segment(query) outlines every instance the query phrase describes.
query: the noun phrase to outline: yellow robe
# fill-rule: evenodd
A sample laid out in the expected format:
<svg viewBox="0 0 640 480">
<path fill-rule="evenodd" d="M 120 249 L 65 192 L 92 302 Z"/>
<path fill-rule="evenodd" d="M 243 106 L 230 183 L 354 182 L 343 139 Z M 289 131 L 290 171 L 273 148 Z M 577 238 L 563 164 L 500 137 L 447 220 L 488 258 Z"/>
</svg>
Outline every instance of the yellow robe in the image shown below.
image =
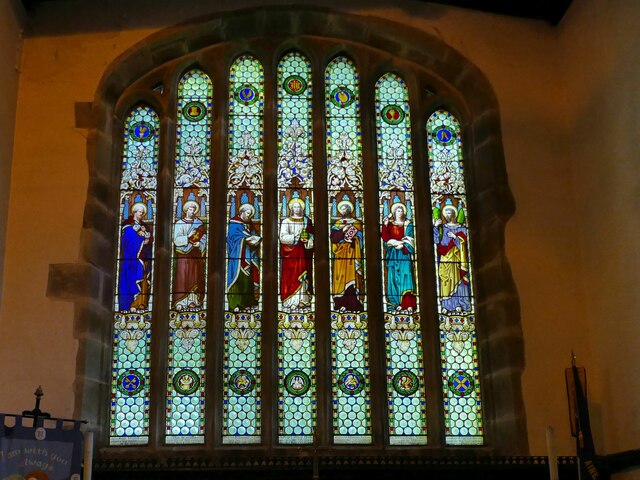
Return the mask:
<svg viewBox="0 0 640 480">
<path fill-rule="evenodd" d="M 349 286 L 354 285 L 358 292 L 363 292 L 363 270 L 361 237 L 354 236 L 352 242 L 343 241 L 336 243 L 332 243 L 332 250 L 334 255 L 332 279 L 332 293 L 337 296 L 342 295 Z M 363 231 L 362 221 L 357 220 L 353 220 L 352 226 L 356 228 L 361 235 Z M 342 230 L 345 225 L 344 220 L 340 219 L 334 223 L 333 230 Z"/>
<path fill-rule="evenodd" d="M 455 293 L 462 278 L 468 276 L 467 250 L 466 241 L 459 237 L 460 248 L 453 246 L 445 255 L 441 256 L 438 271 L 441 282 L 441 291 L 440 293 L 442 297 L 447 297 Z"/>
</svg>

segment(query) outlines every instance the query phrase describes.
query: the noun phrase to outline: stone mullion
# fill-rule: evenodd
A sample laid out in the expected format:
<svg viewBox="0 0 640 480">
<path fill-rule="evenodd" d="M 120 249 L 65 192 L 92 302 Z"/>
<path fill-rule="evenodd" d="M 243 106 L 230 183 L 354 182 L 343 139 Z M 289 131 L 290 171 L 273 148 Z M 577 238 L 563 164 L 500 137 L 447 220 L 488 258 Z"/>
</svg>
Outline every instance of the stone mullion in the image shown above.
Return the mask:
<svg viewBox="0 0 640 480">
<path fill-rule="evenodd" d="M 271 49 L 266 49 L 267 51 L 257 57 L 264 67 L 264 114 L 263 118 L 264 144 L 263 163 L 264 167 L 262 216 L 263 240 L 262 279 L 263 319 L 262 326 L 262 374 L 263 380 L 261 384 L 262 404 L 262 442 L 272 446 L 277 443 L 278 429 L 277 424 L 278 386 L 277 311 L 278 278 L 277 267 L 278 258 L 277 223 L 277 188 L 276 184 L 277 158 L 277 62 Z"/>
<path fill-rule="evenodd" d="M 434 281 L 436 277 L 432 237 L 431 209 L 430 205 L 429 164 L 426 134 L 426 120 L 437 107 L 434 103 L 438 101 L 438 97 L 430 93 L 430 87 L 422 75 L 411 75 L 411 80 L 407 82 L 409 90 L 410 105 L 412 110 L 412 143 L 414 162 L 415 202 L 416 217 L 423 219 L 417 226 L 417 235 L 424 240 L 417 244 L 418 258 L 422 259 L 417 268 L 417 277 L 422 286 L 420 294 L 422 316 L 421 329 L 423 337 L 423 356 L 425 363 L 425 372 L 427 413 L 428 445 L 432 447 L 440 447 L 444 445 L 444 420 L 442 390 L 442 381 L 440 371 L 440 347 L 436 290 Z"/>
<path fill-rule="evenodd" d="M 162 449 L 164 442 L 167 363 L 168 315 L 168 300 L 170 293 L 170 277 L 164 273 L 170 271 L 171 254 L 172 204 L 173 170 L 176 137 L 175 133 L 176 97 L 177 84 L 163 84 L 163 92 L 160 97 L 164 107 L 160 118 L 161 132 L 158 163 L 159 169 L 157 191 L 157 219 L 156 230 L 157 240 L 154 272 L 155 276 L 154 303 L 151 344 L 151 375 L 152 381 L 150 417 L 150 423 L 153 427 L 150 433 L 150 445 L 155 449 Z"/>
<path fill-rule="evenodd" d="M 206 354 L 208 359 L 206 368 L 207 384 L 205 395 L 207 400 L 205 439 L 205 449 L 209 453 L 221 445 L 223 384 L 222 367 L 224 344 L 223 329 L 225 253 L 226 242 L 224 225 L 226 221 L 227 166 L 228 96 L 228 73 L 230 65 L 226 57 L 228 45 L 209 52 L 201 58 L 202 69 L 210 78 L 214 86 L 213 95 L 211 150 L 209 250 L 208 303 L 208 342 Z"/>
<path fill-rule="evenodd" d="M 330 322 L 322 320 L 330 319 L 330 278 L 328 258 L 329 258 L 327 226 L 329 225 L 328 210 L 326 159 L 326 126 L 324 117 L 325 101 L 325 89 L 324 74 L 326 66 L 321 55 L 315 57 L 320 60 L 312 64 L 312 76 L 314 88 L 312 104 L 313 116 L 314 199 L 315 203 L 314 213 L 315 235 L 315 296 L 316 320 L 315 324 L 316 334 L 316 396 L 317 400 L 316 441 L 318 445 L 325 446 L 331 443 L 332 422 L 331 405 L 331 349 Z"/>
<path fill-rule="evenodd" d="M 498 108 L 494 93 L 483 74 L 452 49 L 433 36 L 369 17 L 366 25 L 355 15 L 289 7 L 276 11 L 246 11 L 205 20 L 201 25 L 178 27 L 181 37 L 154 37 L 133 48 L 106 73 L 97 92 L 95 107 L 99 114 L 97 130 L 89 132 L 88 151 L 90 181 L 81 259 L 90 265 L 79 264 L 72 276 L 58 266 L 52 266 L 48 296 L 70 300 L 90 298 L 76 304 L 76 326 L 97 335 L 95 304 L 109 309 L 108 266 L 103 281 L 93 279 L 103 263 L 92 260 L 105 242 L 116 250 L 113 222 L 106 221 L 103 206 L 97 204 L 102 191 L 115 183 L 103 181 L 114 164 L 118 165 L 117 152 L 108 154 L 118 136 L 118 113 L 112 115 L 110 109 L 137 94 L 138 101 L 152 96 L 139 88 L 166 62 L 197 57 L 208 61 L 215 88 L 213 158 L 218 155 L 220 179 L 226 179 L 226 78 L 232 53 L 246 47 L 246 31 L 260 39 L 293 34 L 313 47 L 310 58 L 319 59 L 329 50 L 335 53 L 341 46 L 318 35 L 344 38 L 356 53 L 365 49 L 382 61 L 405 62 L 418 80 L 410 82 L 414 157 L 416 172 L 416 216 L 427 220 L 430 216 L 429 189 L 421 179 L 428 178 L 425 126 L 427 116 L 438 106 L 459 107 L 463 112 L 465 154 L 468 178 L 468 198 L 475 257 L 475 281 L 478 317 L 492 320 L 478 323 L 480 350 L 490 350 L 491 355 L 480 355 L 485 402 L 486 442 L 502 454 L 527 451 L 526 421 L 521 398 L 520 376 L 524 365 L 518 298 L 504 250 L 504 227 L 515 209 L 506 177 Z M 429 223 L 422 220 L 418 226 L 420 266 L 418 272 L 421 287 L 424 344 L 430 447 L 443 446 L 439 432 L 443 432 L 441 386 L 436 361 L 439 356 L 437 328 L 428 317 L 437 310 L 435 296 L 429 287 L 435 277 L 432 246 L 423 241 L 431 237 Z M 208 439 L 219 438 L 222 390 L 221 359 L 222 324 L 213 326 L 213 317 L 219 322 L 223 299 L 225 234 L 222 227 L 211 235 L 210 281 L 210 318 L 208 406 L 214 397 L 213 408 L 208 409 Z M 327 245 L 322 226 L 328 225 L 326 199 L 317 192 L 326 191 L 326 170 L 320 161 L 326 157 L 324 137 L 322 72 L 328 55 L 315 66 L 314 127 L 318 245 L 316 267 L 318 318 L 329 311 Z M 322 371 L 330 372 L 327 361 L 329 331 L 318 321 L 318 425 L 329 427 L 330 379 Z M 225 225 L 224 206 L 225 180 L 219 180 L 212 192 L 220 203 L 214 207 L 216 217 L 210 224 Z M 91 404 L 102 400 L 84 386 L 81 408 L 85 418 L 96 419 Z M 88 347 L 80 345 L 76 385 L 88 378 L 89 360 L 82 361 Z M 155 106 L 169 98 L 172 85 L 166 83 L 164 95 L 153 93 Z M 58 286 L 68 278 L 86 278 L 82 285 Z M 172 124 L 162 116 L 163 137 L 169 139 Z M 156 261 L 159 266 L 169 254 L 158 245 Z M 155 286 L 158 309 L 164 304 L 161 284 Z M 161 340 L 159 320 L 154 323 L 154 346 Z M 121 449 L 105 449 L 101 456 L 124 454 Z M 127 448 L 127 456 L 136 455 L 143 447 Z M 164 379 L 154 383 L 154 391 L 164 390 Z M 425 93 L 426 87 L 439 93 L 437 97 Z M 109 201 L 107 217 L 117 203 Z M 328 433 L 320 441 L 325 445 L 330 444 Z M 368 240 L 367 253 L 377 244 Z M 371 279 L 371 292 L 380 287 Z M 166 203 L 160 196 L 157 205 L 164 207 Z M 104 349 L 109 350 L 111 342 L 107 339 Z M 369 87 L 362 82 L 362 93 Z M 160 354 L 154 347 L 153 358 Z M 379 49 L 380 55 L 367 47 Z M 161 157 L 168 150 L 162 146 Z"/>
<path fill-rule="evenodd" d="M 382 307 L 383 294 L 379 259 L 380 251 L 380 232 L 376 137 L 375 86 L 377 79 L 375 68 L 378 62 L 367 52 L 357 52 L 361 55 L 354 55 L 360 79 L 360 100 L 363 176 L 364 187 L 363 194 L 365 208 L 364 212 L 366 241 L 365 241 L 367 308 L 369 316 L 367 326 L 369 338 L 369 375 L 371 407 L 371 417 L 379 420 L 371 422 L 372 444 L 379 447 L 388 444 L 389 421 L 387 411 L 385 338 L 384 337 L 384 313 Z"/>
</svg>

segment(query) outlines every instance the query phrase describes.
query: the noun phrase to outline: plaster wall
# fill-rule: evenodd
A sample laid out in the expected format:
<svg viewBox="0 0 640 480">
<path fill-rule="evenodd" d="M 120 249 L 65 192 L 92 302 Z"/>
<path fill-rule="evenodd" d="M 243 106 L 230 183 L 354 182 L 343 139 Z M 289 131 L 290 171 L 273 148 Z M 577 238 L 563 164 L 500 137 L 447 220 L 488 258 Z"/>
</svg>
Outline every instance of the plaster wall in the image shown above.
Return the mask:
<svg viewBox="0 0 640 480">
<path fill-rule="evenodd" d="M 509 18 L 403 0 L 390 7 L 381 1 L 352 1 L 347 11 L 403 23 L 435 35 L 465 55 L 485 73 L 494 88 L 500 105 L 505 156 L 517 210 L 507 229 L 507 251 L 520 296 L 526 355 L 523 388 L 528 421 L 530 454 L 545 454 L 545 427 L 552 424 L 556 429 L 559 454 L 573 454 L 573 440 L 569 434 L 563 368 L 568 365 L 571 348 L 578 354 L 579 363 L 594 371 L 591 350 L 595 348 L 613 369 L 617 353 L 603 353 L 597 341 L 590 342 L 590 329 L 600 327 L 594 314 L 587 315 L 585 300 L 600 290 L 582 290 L 580 247 L 587 232 L 578 219 L 585 205 L 574 202 L 577 190 L 583 196 L 596 190 L 575 187 L 574 178 L 594 186 L 599 164 L 594 160 L 591 171 L 575 172 L 568 146 L 570 107 L 564 97 L 571 89 L 571 76 L 563 76 L 565 59 L 560 44 L 570 50 L 572 39 L 570 30 L 559 40 L 557 31 L 541 22 Z M 189 11 L 172 4 L 160 9 L 157 2 L 111 2 L 109 8 L 99 2 L 45 2 L 34 19 L 31 35 L 25 41 L 16 123 L 15 153 L 7 243 L 4 296 L 0 326 L 0 363 L 14 367 L 0 371 L 0 391 L 12 390 L 13 396 L 0 396 L 0 411 L 19 411 L 32 404 L 34 387 L 42 383 L 46 394 L 43 406 L 55 416 L 71 416 L 73 408 L 77 334 L 73 329 L 73 305 L 45 297 L 49 264 L 77 262 L 88 176 L 86 157 L 86 131 L 74 126 L 74 103 L 92 101 L 99 82 L 108 65 L 123 52 L 157 30 L 196 16 L 232 8 L 263 6 L 264 2 L 239 0 L 233 2 L 190 2 Z M 601 421 L 607 381 L 603 371 L 590 380 L 596 440 L 602 443 L 605 436 Z M 592 132 L 575 125 L 571 135 L 588 137 Z M 347 10 L 330 1 L 300 2 Z M 609 281 L 619 284 L 623 271 L 609 271 Z M 578 5 L 575 22 L 589 23 Z M 588 282 L 592 288 L 603 287 L 595 277 Z M 603 308 L 610 300 L 589 299 Z M 589 247 L 598 252 L 602 245 L 596 242 Z M 46 116 L 33 114 L 46 107 Z M 609 294 L 616 299 L 617 290 L 611 287 Z M 631 247 L 619 239 L 620 249 Z M 601 217 L 604 224 L 608 211 Z"/>
<path fill-rule="evenodd" d="M 571 9 L 559 30 L 565 78 L 571 86 L 566 92 L 566 105 L 568 134 L 567 141 L 571 146 L 571 172 L 579 222 L 577 233 L 582 240 L 580 277 L 584 278 L 585 305 L 581 328 L 589 328 L 593 368 L 589 371 L 595 382 L 590 391 L 595 409 L 602 411 L 602 419 L 607 427 L 597 446 L 606 453 L 640 448 L 640 377 L 631 366 L 637 364 L 640 344 L 640 326 L 634 313 L 640 306 L 640 299 L 629 275 L 640 267 L 640 217 L 636 214 L 640 196 L 640 180 L 637 174 L 637 165 L 640 149 L 637 139 L 637 127 L 640 121 L 640 32 L 638 28 L 639 2 L 585 0 Z"/>
<path fill-rule="evenodd" d="M 3 278 L 2 274 L 4 257 L 11 174 L 12 154 L 14 138 L 14 127 L 17 99 L 22 40 L 22 25 L 24 21 L 24 13 L 21 6 L 17 0 L 6 0 L 0 3 L 0 57 L 2 61 L 0 65 L 0 293 L 2 289 Z"/>
</svg>

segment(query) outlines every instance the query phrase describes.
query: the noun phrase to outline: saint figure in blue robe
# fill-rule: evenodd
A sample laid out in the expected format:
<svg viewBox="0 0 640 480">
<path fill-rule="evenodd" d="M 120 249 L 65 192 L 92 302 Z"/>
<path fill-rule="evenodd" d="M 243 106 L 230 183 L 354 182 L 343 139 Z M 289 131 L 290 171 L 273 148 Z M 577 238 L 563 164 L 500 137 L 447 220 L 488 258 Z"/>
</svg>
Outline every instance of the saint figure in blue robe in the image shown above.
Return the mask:
<svg viewBox="0 0 640 480">
<path fill-rule="evenodd" d="M 151 284 L 150 280 L 152 248 L 152 235 L 150 229 L 143 221 L 147 211 L 146 205 L 137 202 L 131 209 L 131 216 L 122 224 L 120 243 L 120 262 L 118 289 L 118 297 L 119 311 L 127 312 L 146 311 L 148 308 Z"/>
<path fill-rule="evenodd" d="M 251 220 L 255 213 L 254 207 L 250 204 L 242 204 L 239 209 L 238 214 L 230 220 L 228 229 L 227 244 L 227 293 L 228 309 L 235 312 L 252 310 L 258 305 L 260 276 L 259 267 L 258 249 L 261 238 L 256 232 Z"/>
</svg>

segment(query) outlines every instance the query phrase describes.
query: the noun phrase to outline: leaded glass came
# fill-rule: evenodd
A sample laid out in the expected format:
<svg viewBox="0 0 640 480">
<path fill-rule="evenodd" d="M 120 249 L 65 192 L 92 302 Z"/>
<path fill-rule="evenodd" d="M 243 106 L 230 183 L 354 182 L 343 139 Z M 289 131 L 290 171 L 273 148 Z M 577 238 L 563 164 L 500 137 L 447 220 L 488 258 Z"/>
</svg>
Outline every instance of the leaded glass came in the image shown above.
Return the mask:
<svg viewBox="0 0 640 480">
<path fill-rule="evenodd" d="M 462 156 L 462 141 L 459 123 L 455 117 L 445 110 L 438 110 L 430 116 L 427 126 L 433 231 L 439 322 L 445 421 L 445 440 L 448 445 L 483 445 L 483 428 L 474 305 L 465 180 Z"/>
<path fill-rule="evenodd" d="M 426 444 L 426 408 L 421 326 L 417 272 L 416 234 L 414 206 L 413 167 L 409 98 L 405 83 L 398 75 L 390 73 L 380 78 L 376 85 L 376 107 L 377 149 L 381 227 L 384 319 L 387 360 L 387 385 L 390 443 L 399 445 L 416 444 Z"/>
<path fill-rule="evenodd" d="M 148 443 L 149 431 L 151 344 L 155 250 L 155 240 L 154 229 L 156 221 L 159 127 L 159 119 L 154 110 L 145 104 L 132 109 L 125 122 L 119 200 L 119 214 L 118 253 L 116 277 L 116 294 L 114 304 L 114 328 L 110 423 L 110 445 L 138 445 Z"/>
<path fill-rule="evenodd" d="M 365 271 L 363 170 L 359 94 L 359 79 L 354 63 L 346 57 L 340 56 L 330 62 L 325 72 L 327 177 L 329 205 L 330 270 L 332 361 L 333 437 L 335 443 L 372 443 L 369 388 L 368 323 Z"/>
<path fill-rule="evenodd" d="M 167 372 L 167 398 L 166 443 L 204 443 L 205 419 L 207 297 L 208 241 L 210 201 L 210 187 L 212 86 L 209 77 L 197 68 L 184 75 L 178 87 L 175 170 L 174 175 L 173 204 L 174 210 L 172 234 L 173 252 L 171 267 L 171 294 L 169 314 L 169 354 Z"/>
<path fill-rule="evenodd" d="M 277 171 L 279 218 L 278 238 L 279 242 L 278 346 L 279 378 L 279 443 L 312 443 L 316 413 L 315 316 L 314 251 L 315 234 L 313 208 L 312 87 L 310 62 L 298 53 L 293 52 L 286 55 L 280 62 L 278 73 L 278 163 Z"/>
<path fill-rule="evenodd" d="M 321 65 L 310 51 L 287 50 L 272 64 L 255 54 L 242 54 L 228 64 L 228 78 L 219 78 L 202 66 L 175 73 L 175 85 L 165 86 L 166 107 L 136 103 L 124 115 L 118 202 L 118 229 L 115 273 L 109 445 L 116 446 L 155 444 L 234 448 L 238 446 L 304 448 L 321 440 L 332 449 L 354 444 L 366 449 L 408 446 L 419 448 L 431 445 L 481 445 L 485 443 L 476 330 L 476 309 L 460 121 L 443 108 L 420 120 L 414 112 L 424 110 L 407 75 L 393 72 L 360 77 L 356 61 L 342 53 Z M 444 433 L 426 422 L 444 413 Z M 429 331 L 439 335 L 438 345 L 431 345 Z M 437 376 L 442 387 L 427 384 Z M 427 411 L 427 396 L 436 409 Z"/>
<path fill-rule="evenodd" d="M 263 150 L 264 80 L 262 65 L 253 57 L 246 55 L 238 58 L 231 67 L 229 79 L 229 113 L 227 223 L 226 250 L 225 328 L 224 339 L 225 359 L 224 364 L 223 443 L 259 443 L 261 439 L 261 383 L 262 271 L 261 267 L 262 251 Z"/>
</svg>

